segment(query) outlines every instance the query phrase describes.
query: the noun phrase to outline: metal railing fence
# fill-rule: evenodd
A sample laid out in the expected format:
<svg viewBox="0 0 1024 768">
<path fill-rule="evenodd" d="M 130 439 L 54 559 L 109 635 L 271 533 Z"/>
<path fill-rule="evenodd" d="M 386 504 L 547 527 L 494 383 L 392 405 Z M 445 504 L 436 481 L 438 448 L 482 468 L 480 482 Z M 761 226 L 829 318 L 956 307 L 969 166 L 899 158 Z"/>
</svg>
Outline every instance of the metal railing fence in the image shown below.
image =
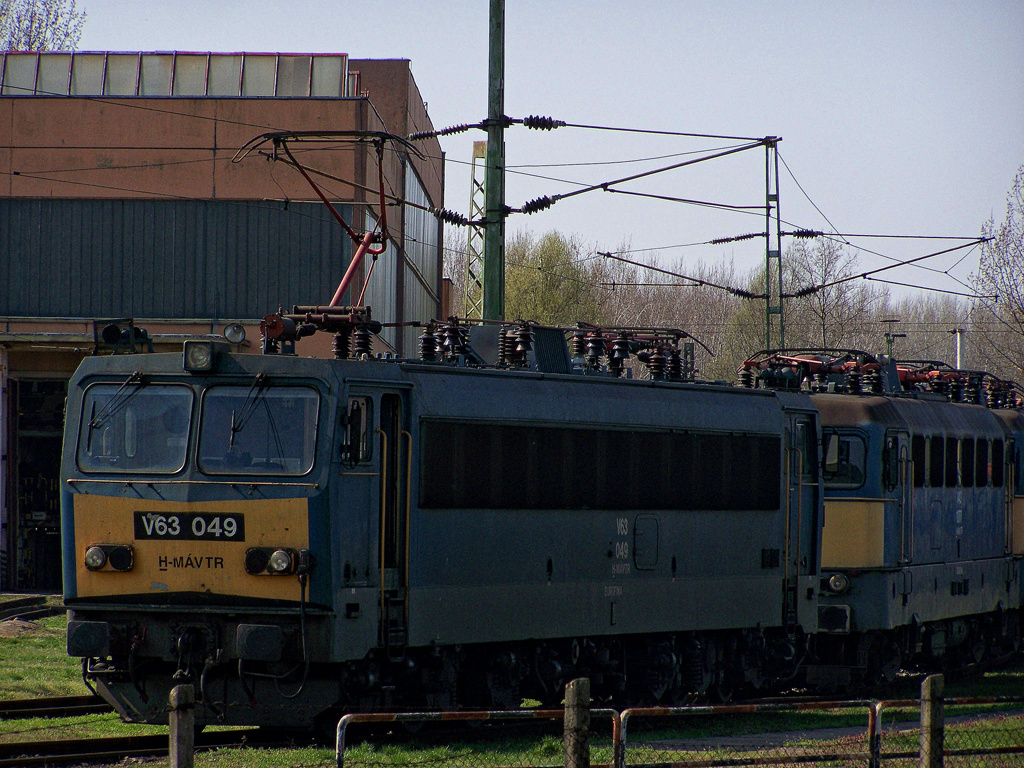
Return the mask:
<svg viewBox="0 0 1024 768">
<path fill-rule="evenodd" d="M 338 768 L 450 767 L 467 768 L 764 768 L 772 766 L 823 765 L 840 768 L 1019 768 L 1024 765 L 1024 695 L 981 698 L 942 698 L 942 676 L 927 677 L 919 700 L 799 702 L 662 708 L 632 708 L 619 713 L 612 709 L 588 708 L 589 692 L 581 699 L 567 692 L 567 709 L 529 709 L 506 711 L 350 714 L 342 717 L 337 726 L 336 761 Z M 424 745 L 410 751 L 363 742 L 355 752 L 348 748 L 348 730 L 355 723 L 391 723 L 418 726 L 430 723 L 524 723 L 547 723 L 551 728 L 519 738 L 507 728 L 496 728 L 471 740 L 454 739 L 449 743 Z"/>
</svg>

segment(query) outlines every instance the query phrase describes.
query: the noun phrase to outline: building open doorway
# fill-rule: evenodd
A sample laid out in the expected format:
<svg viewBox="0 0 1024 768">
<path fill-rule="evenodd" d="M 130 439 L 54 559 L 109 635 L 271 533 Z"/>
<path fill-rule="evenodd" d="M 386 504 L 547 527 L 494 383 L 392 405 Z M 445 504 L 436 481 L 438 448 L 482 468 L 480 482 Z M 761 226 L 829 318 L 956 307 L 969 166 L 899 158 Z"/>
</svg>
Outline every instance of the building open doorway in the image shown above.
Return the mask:
<svg viewBox="0 0 1024 768">
<path fill-rule="evenodd" d="M 8 463 L 6 496 L 8 503 L 5 537 L 7 554 L 2 582 L 6 591 L 61 592 L 60 501 L 60 463 L 67 382 L 63 380 L 31 380 L 10 378 L 7 387 Z"/>
</svg>

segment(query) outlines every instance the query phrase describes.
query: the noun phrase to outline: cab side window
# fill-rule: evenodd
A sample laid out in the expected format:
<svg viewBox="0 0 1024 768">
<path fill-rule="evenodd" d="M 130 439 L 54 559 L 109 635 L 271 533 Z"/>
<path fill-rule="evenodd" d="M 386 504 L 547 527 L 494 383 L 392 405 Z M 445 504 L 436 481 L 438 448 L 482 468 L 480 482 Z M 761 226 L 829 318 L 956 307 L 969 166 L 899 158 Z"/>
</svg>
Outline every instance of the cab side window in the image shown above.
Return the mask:
<svg viewBox="0 0 1024 768">
<path fill-rule="evenodd" d="M 342 462 L 347 466 L 354 466 L 360 463 L 368 462 L 372 459 L 373 411 L 373 399 L 368 396 L 354 396 L 349 398 L 348 406 L 344 418 L 344 437 L 341 447 Z"/>
<path fill-rule="evenodd" d="M 864 438 L 858 434 L 846 433 L 825 429 L 823 433 L 823 478 L 827 488 L 858 488 L 863 485 L 865 477 L 865 464 L 866 450 Z"/>
</svg>

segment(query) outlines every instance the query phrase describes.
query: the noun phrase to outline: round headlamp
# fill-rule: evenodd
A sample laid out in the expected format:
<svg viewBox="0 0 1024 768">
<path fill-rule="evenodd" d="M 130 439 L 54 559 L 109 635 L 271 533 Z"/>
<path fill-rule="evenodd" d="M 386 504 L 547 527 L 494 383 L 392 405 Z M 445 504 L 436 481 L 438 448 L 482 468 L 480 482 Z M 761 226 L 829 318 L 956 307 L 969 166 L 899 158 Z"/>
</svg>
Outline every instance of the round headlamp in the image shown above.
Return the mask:
<svg viewBox="0 0 1024 768">
<path fill-rule="evenodd" d="M 837 594 L 845 593 L 849 586 L 849 579 L 844 573 L 836 573 L 829 577 L 828 582 L 828 586 L 831 591 Z"/>
<path fill-rule="evenodd" d="M 224 327 L 222 334 L 229 343 L 236 344 L 241 344 L 246 339 L 246 332 L 244 326 L 240 323 L 230 323 Z"/>
<path fill-rule="evenodd" d="M 107 555 L 104 549 L 98 546 L 91 546 L 86 551 L 84 559 L 84 563 L 87 569 L 92 570 L 98 570 L 104 567 L 107 561 Z"/>
<path fill-rule="evenodd" d="M 267 568 L 268 572 L 281 574 L 290 572 L 292 568 L 292 555 L 286 550 L 282 549 L 278 549 L 271 554 Z"/>
</svg>

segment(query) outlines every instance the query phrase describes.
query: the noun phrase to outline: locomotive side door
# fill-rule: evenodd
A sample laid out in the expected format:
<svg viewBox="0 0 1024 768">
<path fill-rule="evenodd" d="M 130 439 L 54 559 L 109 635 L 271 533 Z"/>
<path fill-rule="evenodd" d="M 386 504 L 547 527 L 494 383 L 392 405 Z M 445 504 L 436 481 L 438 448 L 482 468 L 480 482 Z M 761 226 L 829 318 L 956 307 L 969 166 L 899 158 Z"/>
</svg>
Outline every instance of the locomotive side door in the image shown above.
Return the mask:
<svg viewBox="0 0 1024 768">
<path fill-rule="evenodd" d="M 409 498 L 412 442 L 411 435 L 406 426 L 407 410 L 402 392 L 381 392 L 379 403 L 379 421 L 376 427 L 380 473 L 379 496 L 380 527 L 379 532 L 379 552 L 381 616 L 380 641 L 391 656 L 399 656 L 404 650 L 407 635 L 408 539 Z"/>
<path fill-rule="evenodd" d="M 786 543 L 784 557 L 784 623 L 790 627 L 796 624 L 812 628 L 816 627 L 817 614 L 816 601 L 820 535 L 820 495 L 817 448 L 819 439 L 816 419 L 813 413 L 791 413 L 786 434 L 785 452 L 786 506 Z"/>
<path fill-rule="evenodd" d="M 408 536 L 410 477 L 412 439 L 407 425 L 409 420 L 406 393 L 394 388 L 381 388 L 378 383 L 350 380 L 345 452 L 352 467 L 361 462 L 365 468 L 359 472 L 347 472 L 353 480 L 366 481 L 360 494 L 350 494 L 350 499 L 366 506 L 359 515 L 366 520 L 368 534 L 371 538 L 367 576 L 373 573 L 378 586 L 379 613 L 378 642 L 393 657 L 403 653 L 407 638 Z"/>
<path fill-rule="evenodd" d="M 896 528 L 899 532 L 900 547 L 899 564 L 905 566 L 915 560 L 914 543 L 913 476 L 913 465 L 911 459 L 909 434 L 904 430 L 889 429 L 885 433 L 882 454 L 882 486 L 887 510 L 886 519 L 896 519 Z M 904 595 L 909 594 L 910 584 L 906 576 L 901 580 L 908 583 L 900 588 Z"/>
</svg>

